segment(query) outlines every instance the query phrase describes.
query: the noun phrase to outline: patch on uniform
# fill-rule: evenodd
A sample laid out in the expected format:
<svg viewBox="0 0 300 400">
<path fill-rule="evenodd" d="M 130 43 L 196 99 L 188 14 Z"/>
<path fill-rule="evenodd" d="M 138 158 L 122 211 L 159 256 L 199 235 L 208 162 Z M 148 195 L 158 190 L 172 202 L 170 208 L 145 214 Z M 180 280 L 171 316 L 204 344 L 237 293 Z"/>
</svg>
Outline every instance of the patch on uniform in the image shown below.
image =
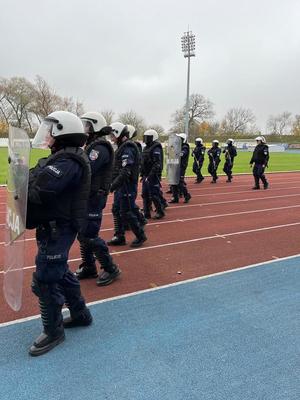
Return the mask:
<svg viewBox="0 0 300 400">
<path fill-rule="evenodd" d="M 46 169 L 50 174 L 57 177 L 61 177 L 62 175 L 62 171 L 56 167 L 52 165 L 48 166 L 47 165 Z"/>
<path fill-rule="evenodd" d="M 91 161 L 95 161 L 98 157 L 99 155 L 99 151 L 97 151 L 93 149 L 89 154 L 89 158 Z"/>
<path fill-rule="evenodd" d="M 122 162 L 122 167 L 125 167 L 127 164 L 127 159 L 124 159 Z"/>
</svg>

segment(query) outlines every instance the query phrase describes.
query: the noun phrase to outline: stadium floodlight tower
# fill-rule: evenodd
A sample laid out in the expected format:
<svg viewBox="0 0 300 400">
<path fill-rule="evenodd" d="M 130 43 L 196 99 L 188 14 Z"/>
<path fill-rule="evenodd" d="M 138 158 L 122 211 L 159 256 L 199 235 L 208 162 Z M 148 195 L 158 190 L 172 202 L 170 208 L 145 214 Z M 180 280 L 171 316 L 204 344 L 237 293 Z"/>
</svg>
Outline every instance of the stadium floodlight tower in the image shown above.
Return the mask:
<svg viewBox="0 0 300 400">
<path fill-rule="evenodd" d="M 182 52 L 184 53 L 184 57 L 188 59 L 187 83 L 186 109 L 185 110 L 185 132 L 188 138 L 189 122 L 189 97 L 190 75 L 190 59 L 191 57 L 195 57 L 195 36 L 192 32 L 192 31 L 187 30 L 189 31 L 185 32 L 181 39 Z"/>
</svg>

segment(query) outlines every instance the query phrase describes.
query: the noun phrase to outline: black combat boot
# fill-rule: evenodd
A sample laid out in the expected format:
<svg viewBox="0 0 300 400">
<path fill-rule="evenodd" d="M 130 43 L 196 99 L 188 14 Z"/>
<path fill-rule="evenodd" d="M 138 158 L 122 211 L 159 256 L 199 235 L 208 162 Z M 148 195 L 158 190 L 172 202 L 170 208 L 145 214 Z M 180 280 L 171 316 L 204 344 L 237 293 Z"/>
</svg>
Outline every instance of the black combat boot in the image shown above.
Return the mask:
<svg viewBox="0 0 300 400">
<path fill-rule="evenodd" d="M 111 240 L 107 241 L 107 244 L 111 246 L 119 246 L 126 245 L 126 240 L 124 235 L 120 236 L 115 235 Z"/>
<path fill-rule="evenodd" d="M 118 265 L 113 264 L 110 268 L 109 270 L 104 270 L 102 274 L 100 274 L 98 280 L 97 278 L 96 284 L 99 286 L 105 286 L 110 284 L 114 281 L 120 276 L 121 272 L 121 270 L 116 266 Z"/>
</svg>

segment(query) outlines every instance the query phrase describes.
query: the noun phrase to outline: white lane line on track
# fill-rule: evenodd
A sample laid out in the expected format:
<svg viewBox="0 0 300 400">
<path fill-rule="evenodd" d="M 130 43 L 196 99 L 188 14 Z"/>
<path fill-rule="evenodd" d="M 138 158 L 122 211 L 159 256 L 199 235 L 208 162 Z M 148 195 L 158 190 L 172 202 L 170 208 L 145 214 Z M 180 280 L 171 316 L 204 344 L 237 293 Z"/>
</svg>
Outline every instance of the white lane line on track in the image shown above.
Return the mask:
<svg viewBox="0 0 300 400">
<path fill-rule="evenodd" d="M 111 255 L 115 255 L 126 254 L 130 253 L 150 250 L 160 248 L 189 244 L 201 241 L 203 241 L 223 238 L 225 239 L 228 237 L 258 232 L 268 231 L 269 230 L 287 228 L 300 225 L 300 222 L 294 222 L 296 223 L 285 224 L 265 227 L 261 228 L 253 229 L 242 231 L 234 232 L 219 234 L 203 237 L 181 241 L 166 243 L 158 245 L 148 246 L 143 247 L 139 248 L 120 251 L 111 252 Z M 81 261 L 81 258 L 74 259 L 69 259 L 67 263 Z M 23 268 L 26 270 L 35 268 L 35 265 L 31 266 Z M 4 270 L 0 270 L 0 274 L 4 274 Z"/>
<path fill-rule="evenodd" d="M 273 186 L 276 185 L 283 185 L 287 183 L 291 183 L 295 184 L 299 183 L 299 186 L 287 187 L 275 189 L 276 190 L 284 189 L 287 190 L 296 188 L 300 188 L 300 181 L 293 181 L 295 180 L 287 181 L 289 180 L 282 182 L 271 183 L 270 185 L 270 189 L 267 190 L 274 190 Z M 204 193 L 200 195 L 194 195 L 194 197 L 199 196 L 206 196 L 213 195 L 226 194 L 243 193 L 252 192 L 252 189 L 247 189 L 249 190 L 233 192 L 232 191 L 222 192 L 215 192 L 215 191 L 207 193 Z M 202 186 L 198 185 L 197 188 L 190 188 L 189 186 L 189 191 L 200 191 L 202 192 L 207 189 L 212 189 L 212 187 Z M 236 185 L 232 186 L 234 189 L 239 188 L 245 187 L 250 188 L 248 187 L 252 185 Z M 214 189 L 223 189 L 227 187 L 225 186 L 214 187 Z M 112 202 L 107 202 L 107 206 L 112 205 Z M 2 202 L 0 205 L 6 205 L 6 202 Z M 142 203 L 142 200 L 139 199 L 136 201 Z M 139 192 L 138 197 L 142 196 Z M 228 185 L 228 188 L 230 188 L 230 185 Z M 0 194 L 0 198 L 1 200 L 1 196 Z"/>
<path fill-rule="evenodd" d="M 214 192 L 198 194 L 193 195 L 192 198 L 195 197 L 215 196 L 220 195 L 229 195 L 236 194 L 249 193 L 253 193 L 253 189 L 248 189 L 250 190 L 236 191 L 216 192 Z M 300 180 L 298 186 L 287 187 L 281 188 L 274 188 L 272 187 L 268 190 L 273 192 L 273 191 L 285 189 L 284 190 L 300 189 Z M 142 199 L 138 198 L 136 202 L 142 204 Z M 112 205 L 112 202 L 107 202 L 106 207 Z M 6 203 L 0 203 L 0 205 L 6 205 Z M 0 215 L 1 213 L 5 213 L 5 211 L 0 211 Z M 204 191 L 199 188 L 194 190 L 199 190 Z M 140 197 L 142 195 L 140 194 L 137 196 Z M 235 186 L 234 189 L 238 187 L 239 186 Z M 241 186 L 239 187 L 245 187 L 243 186 L 245 185 Z M 191 191 L 190 188 L 189 191 Z M 295 183 L 297 182 L 292 182 Z"/>
<path fill-rule="evenodd" d="M 157 222 L 149 223 L 148 222 L 147 227 L 151 226 L 155 226 L 168 224 L 175 223 L 181 223 L 193 221 L 209 219 L 225 217 L 242 215 L 247 214 L 266 212 L 273 211 L 277 211 L 281 210 L 299 208 L 300 206 L 300 205 L 295 205 L 291 206 L 285 206 L 272 208 L 260 209 L 245 211 L 238 212 L 234 213 L 216 214 L 204 216 L 187 218 L 185 219 L 177 219 L 166 221 Z M 101 229 L 100 233 L 100 237 L 102 232 L 114 231 L 114 227 L 110 228 Z M 25 239 L 25 242 L 30 241 L 35 241 L 35 237 Z M 0 245 L 5 245 L 5 242 L 0 242 Z"/>
<path fill-rule="evenodd" d="M 300 254 L 295 254 L 295 255 L 279 258 L 268 260 L 262 262 L 241 267 L 219 272 L 185 280 L 151 288 L 137 291 L 121 295 L 95 301 L 87 303 L 88 306 L 98 305 L 103 303 L 116 301 L 150 292 L 158 291 L 169 288 L 187 284 L 223 275 L 237 272 L 267 265 L 275 263 L 289 260 L 300 257 Z M 16 320 L 0 323 L 0 328 L 8 326 L 22 323 L 40 318 L 40 314 L 23 318 Z M 66 311 L 64 308 L 64 312 Z"/>
<path fill-rule="evenodd" d="M 243 199 L 232 200 L 228 200 L 223 202 L 212 202 L 208 203 L 190 204 L 183 204 L 179 206 L 174 206 L 169 207 L 167 212 L 177 209 L 193 207 L 201 207 L 205 206 L 218 205 L 225 204 L 242 202 L 255 201 L 259 201 L 273 199 L 286 198 L 300 196 L 300 192 L 299 194 L 292 194 L 276 196 L 271 196 L 259 197 Z M 113 214 L 110 212 L 108 213 L 103 213 L 103 216 L 109 216 Z M 5 223 L 1 223 L 0 226 L 5 226 Z"/>
</svg>

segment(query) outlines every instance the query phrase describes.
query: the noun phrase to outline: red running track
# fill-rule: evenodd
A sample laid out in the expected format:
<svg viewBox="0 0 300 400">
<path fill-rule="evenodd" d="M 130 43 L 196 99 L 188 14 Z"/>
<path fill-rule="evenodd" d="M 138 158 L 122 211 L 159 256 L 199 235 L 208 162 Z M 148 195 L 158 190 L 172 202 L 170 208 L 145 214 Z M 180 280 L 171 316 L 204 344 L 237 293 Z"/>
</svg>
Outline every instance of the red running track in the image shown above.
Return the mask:
<svg viewBox="0 0 300 400">
<path fill-rule="evenodd" d="M 210 185 L 208 178 L 200 185 L 194 185 L 192 179 L 187 180 L 193 197 L 189 204 L 172 205 L 167 210 L 166 219 L 156 222 L 151 220 L 146 228 L 148 240 L 142 248 L 132 250 L 128 245 L 112 249 L 112 253 L 123 272 L 120 279 L 107 287 L 97 287 L 94 280 L 82 281 L 82 293 L 88 302 L 102 299 L 209 274 L 299 253 L 300 215 L 300 173 L 282 173 L 278 174 L 268 174 L 270 182 L 270 190 L 252 191 L 253 180 L 250 175 L 236 176 L 231 184 L 225 183 L 225 178 L 221 177 L 216 185 Z M 33 231 L 27 231 L 23 305 L 19 312 L 15 313 L 6 305 L 1 290 L 0 299 L 0 322 L 9 321 L 32 315 L 38 314 L 37 300 L 30 292 L 31 275 L 34 270 L 34 258 L 36 250 Z M 0 287 L 3 283 L 3 264 L 5 205 L 5 189 L 0 191 Z M 112 236 L 111 199 L 109 199 L 102 226 L 102 237 L 107 240 Z M 73 271 L 80 264 L 78 243 L 75 243 L 70 253 L 70 266 Z M 131 233 L 127 234 L 129 244 L 133 238 Z"/>
</svg>

